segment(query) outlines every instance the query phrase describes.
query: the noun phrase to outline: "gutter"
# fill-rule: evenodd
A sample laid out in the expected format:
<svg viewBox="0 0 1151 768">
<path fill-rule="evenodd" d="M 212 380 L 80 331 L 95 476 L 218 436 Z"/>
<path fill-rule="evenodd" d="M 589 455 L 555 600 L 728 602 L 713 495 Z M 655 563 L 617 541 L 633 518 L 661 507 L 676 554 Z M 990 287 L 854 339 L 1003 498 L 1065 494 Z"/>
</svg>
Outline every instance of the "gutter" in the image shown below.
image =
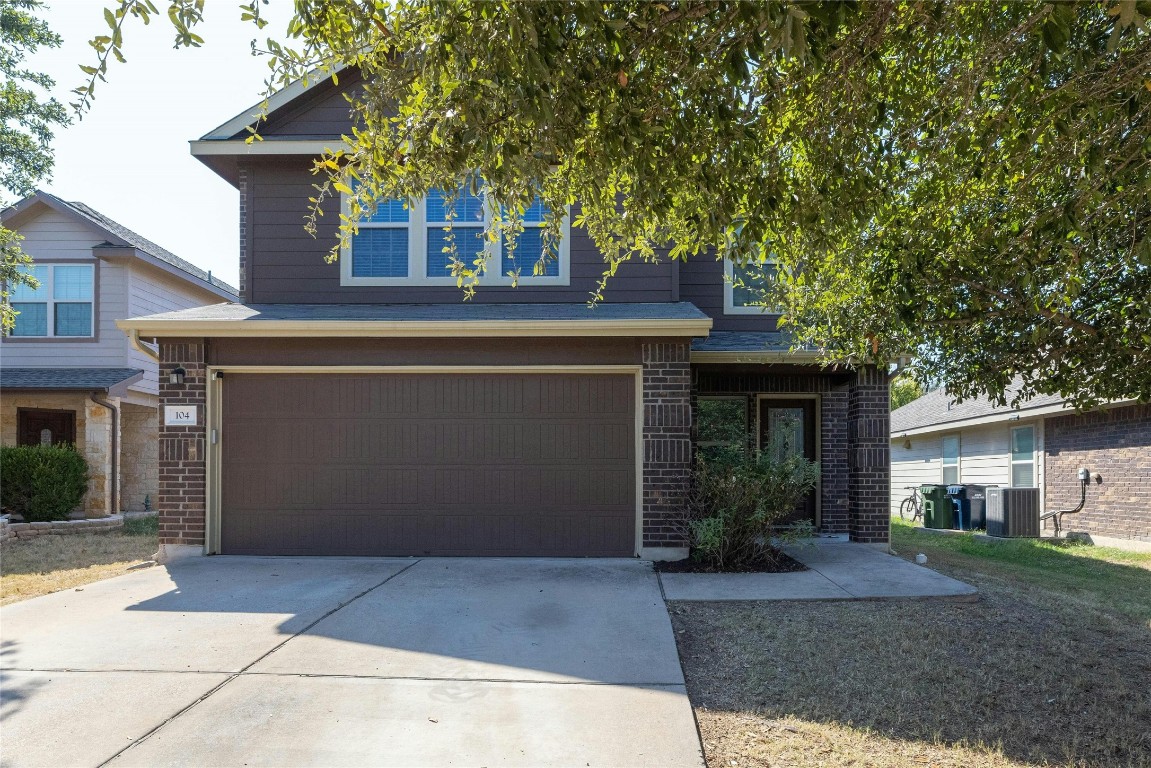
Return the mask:
<svg viewBox="0 0 1151 768">
<path fill-rule="evenodd" d="M 111 466 L 109 482 L 111 483 L 111 508 L 107 514 L 117 514 L 120 508 L 119 456 L 120 408 L 107 400 L 102 399 L 103 393 L 97 391 L 91 393 L 90 400 L 94 403 L 108 409 L 112 415 L 112 425 L 110 439 L 110 460 Z"/>
</svg>

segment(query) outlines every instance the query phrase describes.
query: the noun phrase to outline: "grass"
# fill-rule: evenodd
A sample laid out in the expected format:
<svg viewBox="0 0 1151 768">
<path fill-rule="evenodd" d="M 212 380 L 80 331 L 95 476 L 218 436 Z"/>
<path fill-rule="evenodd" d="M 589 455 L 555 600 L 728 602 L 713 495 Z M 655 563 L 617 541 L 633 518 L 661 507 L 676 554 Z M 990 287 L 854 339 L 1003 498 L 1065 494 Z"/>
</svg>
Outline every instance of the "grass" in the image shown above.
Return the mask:
<svg viewBox="0 0 1151 768">
<path fill-rule="evenodd" d="M 0 605 L 7 604 L 83 585 L 122 574 L 130 567 L 148 560 L 157 548 L 157 518 L 139 518 L 126 521 L 123 528 L 109 532 L 48 536 L 6 542 L 0 552 Z"/>
<path fill-rule="evenodd" d="M 795 603 L 672 603 L 670 608 L 709 766 L 922 766 L 992 768 L 1023 766 L 1151 766 L 1151 556 L 1084 546 L 1065 547 L 1035 542 L 979 542 L 970 537 L 925 534 L 896 523 L 892 548 L 908 559 L 923 551 L 931 567 L 978 586 L 981 596 L 975 603 L 940 600 Z"/>
</svg>

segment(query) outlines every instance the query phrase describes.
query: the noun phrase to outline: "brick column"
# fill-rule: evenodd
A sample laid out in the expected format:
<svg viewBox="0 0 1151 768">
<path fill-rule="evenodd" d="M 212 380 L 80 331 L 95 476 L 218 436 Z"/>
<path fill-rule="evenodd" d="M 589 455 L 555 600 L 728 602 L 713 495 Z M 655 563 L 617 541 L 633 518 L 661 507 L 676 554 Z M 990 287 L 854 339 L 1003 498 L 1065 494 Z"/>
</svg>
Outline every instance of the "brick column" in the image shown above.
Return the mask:
<svg viewBox="0 0 1151 768">
<path fill-rule="evenodd" d="M 848 409 L 849 397 L 848 386 L 835 386 L 821 394 L 820 434 L 821 508 L 820 530 L 824 533 L 842 534 L 848 532 L 850 515 L 848 455 Z"/>
<path fill-rule="evenodd" d="M 691 466 L 691 385 L 688 341 L 653 339 L 642 344 L 643 373 L 643 447 L 642 546 L 646 548 L 682 548 L 687 546 L 676 529 L 674 518 L 680 512 Z"/>
<path fill-rule="evenodd" d="M 852 541 L 867 543 L 883 543 L 889 540 L 890 510 L 890 450 L 889 419 L 890 405 L 887 373 L 870 364 L 857 369 L 848 390 L 848 474 L 849 512 L 848 531 Z"/>
<path fill-rule="evenodd" d="M 160 344 L 159 399 L 159 488 L 157 504 L 159 520 L 159 539 L 161 544 L 191 545 L 202 546 L 204 542 L 206 506 L 205 421 L 206 389 L 205 345 L 202 339 L 162 339 Z M 164 424 L 165 405 L 192 405 L 197 407 L 197 426 L 168 426 Z M 169 375 L 178 366 L 187 370 L 183 384 L 169 384 Z"/>
</svg>

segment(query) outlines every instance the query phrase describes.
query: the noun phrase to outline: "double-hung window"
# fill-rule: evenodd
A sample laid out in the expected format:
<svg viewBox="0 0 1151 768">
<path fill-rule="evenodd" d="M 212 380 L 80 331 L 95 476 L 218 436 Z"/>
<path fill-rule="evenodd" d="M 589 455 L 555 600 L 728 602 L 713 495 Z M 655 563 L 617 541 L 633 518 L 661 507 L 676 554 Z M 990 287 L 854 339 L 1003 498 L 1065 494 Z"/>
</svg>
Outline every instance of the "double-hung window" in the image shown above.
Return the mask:
<svg viewBox="0 0 1151 768">
<path fill-rule="evenodd" d="M 697 402 L 696 425 L 697 429 L 696 446 L 699 453 L 706 459 L 714 459 L 744 454 L 748 445 L 748 404 L 745 397 L 699 397 Z"/>
<path fill-rule="evenodd" d="M 729 314 L 771 314 L 773 310 L 762 307 L 763 292 L 768 282 L 775 278 L 777 267 L 776 262 L 769 260 L 739 265 L 725 259 L 724 304 L 724 313 Z"/>
<path fill-rule="evenodd" d="M 1010 483 L 1012 487 L 1035 487 L 1035 426 L 1024 426 L 1011 429 L 1010 443 Z"/>
<path fill-rule="evenodd" d="M 960 435 L 946 435 L 942 437 L 942 467 L 941 480 L 944 485 L 957 485 L 960 480 Z"/>
<path fill-rule="evenodd" d="M 537 197 L 523 214 L 523 230 L 516 238 L 513 252 L 507 237 L 500 240 L 487 236 L 492 224 L 492 212 L 481 188 L 475 195 L 465 186 L 454 198 L 439 190 L 432 190 L 426 198 L 413 201 L 389 200 L 379 202 L 376 212 L 358 223 L 358 233 L 352 236 L 341 253 L 341 285 L 455 285 L 458 279 L 452 275 L 451 242 L 454 238 L 455 256 L 469 268 L 474 268 L 478 258 L 485 258 L 484 284 L 509 285 L 515 280 L 524 285 L 565 285 L 569 284 L 570 236 L 569 217 L 564 216 L 560 241 L 546 243 L 549 250 L 543 267 L 537 267 L 545 247 L 544 222 L 550 210 Z M 344 212 L 349 213 L 348 200 L 345 195 Z"/>
<path fill-rule="evenodd" d="M 26 285 L 13 285 L 9 298 L 12 307 L 18 314 L 10 335 L 14 337 L 89 338 L 94 337 L 94 298 L 95 264 L 53 264 L 32 266 L 28 271 L 40 284 L 35 290 Z"/>
</svg>

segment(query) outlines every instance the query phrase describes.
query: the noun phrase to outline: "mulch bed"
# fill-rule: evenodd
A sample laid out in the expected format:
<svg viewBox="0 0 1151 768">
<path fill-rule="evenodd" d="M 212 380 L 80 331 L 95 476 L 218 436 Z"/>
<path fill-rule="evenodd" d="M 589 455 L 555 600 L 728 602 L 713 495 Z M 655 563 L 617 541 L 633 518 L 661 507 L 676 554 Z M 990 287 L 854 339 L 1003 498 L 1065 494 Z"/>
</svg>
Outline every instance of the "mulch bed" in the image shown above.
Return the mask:
<svg viewBox="0 0 1151 768">
<path fill-rule="evenodd" d="M 676 561 L 658 561 L 653 564 L 656 571 L 666 573 L 784 573 L 804 571 L 808 568 L 779 550 L 774 550 L 771 558 L 766 557 L 738 568 L 718 569 L 709 564 L 691 557 Z"/>
</svg>

